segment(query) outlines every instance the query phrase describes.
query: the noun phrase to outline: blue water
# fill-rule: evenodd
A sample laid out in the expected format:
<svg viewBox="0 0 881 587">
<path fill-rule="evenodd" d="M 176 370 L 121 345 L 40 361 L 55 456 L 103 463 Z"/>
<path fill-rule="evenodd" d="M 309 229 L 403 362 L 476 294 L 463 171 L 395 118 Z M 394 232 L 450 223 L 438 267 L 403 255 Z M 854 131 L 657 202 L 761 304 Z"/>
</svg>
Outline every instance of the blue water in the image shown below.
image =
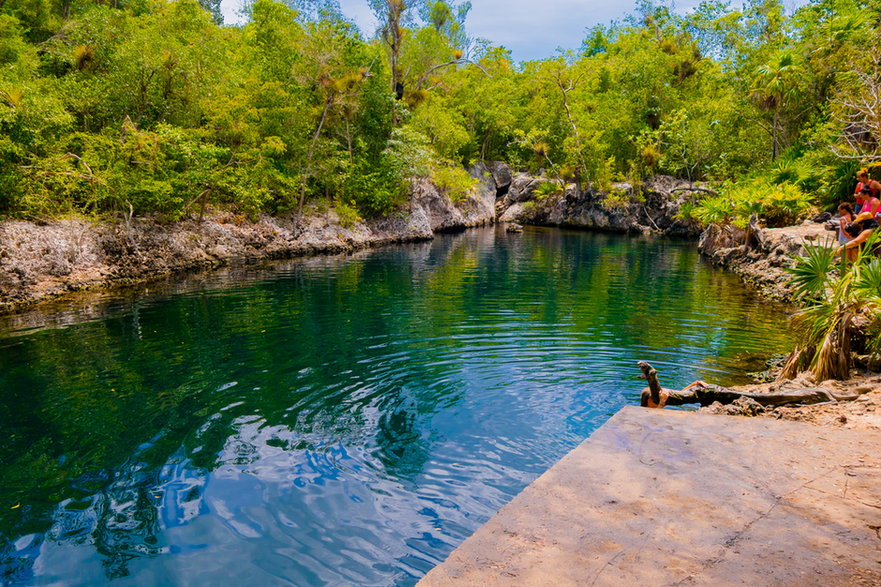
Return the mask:
<svg viewBox="0 0 881 587">
<path fill-rule="evenodd" d="M 701 263 L 693 244 L 537 228 L 516 235 L 483 228 L 425 243 L 222 271 L 111 294 L 85 296 L 0 321 L 0 579 L 9 584 L 348 584 L 371 585 L 413 584 L 512 497 L 623 406 L 638 403 L 637 359 L 651 361 L 665 386 L 680 387 L 698 377 L 726 385 L 745 381 L 745 369 L 761 367 L 761 358 L 787 350 L 791 342 L 784 309 L 753 298 L 734 277 Z"/>
</svg>

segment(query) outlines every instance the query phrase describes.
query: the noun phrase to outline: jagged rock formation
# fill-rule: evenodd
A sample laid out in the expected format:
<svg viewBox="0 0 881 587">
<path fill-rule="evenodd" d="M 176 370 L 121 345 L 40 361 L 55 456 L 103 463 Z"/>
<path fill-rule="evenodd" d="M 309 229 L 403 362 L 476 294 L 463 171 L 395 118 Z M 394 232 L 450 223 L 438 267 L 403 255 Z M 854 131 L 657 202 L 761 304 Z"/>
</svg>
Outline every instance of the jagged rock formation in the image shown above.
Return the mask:
<svg viewBox="0 0 881 587">
<path fill-rule="evenodd" d="M 424 213 L 431 232 L 444 232 L 460 230 L 471 227 L 489 224 L 495 221 L 496 181 L 490 169 L 484 164 L 478 164 L 469 171 L 476 179 L 480 179 L 476 191 L 463 201 L 454 203 L 426 178 L 415 180 L 411 202 L 411 216 Z"/>
<path fill-rule="evenodd" d="M 692 197 L 690 190 L 694 187 L 689 182 L 666 176 L 657 176 L 648 181 L 638 190 L 625 183 L 614 184 L 611 194 L 592 190 L 579 191 L 574 184 L 562 186 L 557 181 L 516 172 L 512 177 L 510 185 L 503 189 L 499 186 L 497 205 L 499 221 L 535 225 L 573 227 L 624 233 L 656 233 L 670 236 L 697 237 L 702 229 L 693 221 L 677 218 L 682 205 Z"/>
</svg>

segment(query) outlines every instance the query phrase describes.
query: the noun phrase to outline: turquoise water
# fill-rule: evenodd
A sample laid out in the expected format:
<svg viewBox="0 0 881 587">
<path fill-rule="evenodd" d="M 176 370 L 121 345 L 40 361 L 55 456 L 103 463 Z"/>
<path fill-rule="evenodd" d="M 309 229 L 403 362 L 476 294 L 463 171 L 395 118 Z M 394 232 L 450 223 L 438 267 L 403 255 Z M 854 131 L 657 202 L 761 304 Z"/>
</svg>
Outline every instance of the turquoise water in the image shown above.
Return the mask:
<svg viewBox="0 0 881 587">
<path fill-rule="evenodd" d="M 734 277 L 702 264 L 693 244 L 536 228 L 512 235 L 485 228 L 421 243 L 200 275 L 136 291 L 89 297 L 0 321 L 0 582 L 32 584 L 321 584 L 413 584 L 524 487 L 623 406 L 638 403 L 637 359 L 651 361 L 666 386 L 679 387 L 698 377 L 724 384 L 743 382 L 745 370 L 761 366 L 757 358 L 786 350 L 791 338 L 784 309 L 753 298 Z"/>
</svg>

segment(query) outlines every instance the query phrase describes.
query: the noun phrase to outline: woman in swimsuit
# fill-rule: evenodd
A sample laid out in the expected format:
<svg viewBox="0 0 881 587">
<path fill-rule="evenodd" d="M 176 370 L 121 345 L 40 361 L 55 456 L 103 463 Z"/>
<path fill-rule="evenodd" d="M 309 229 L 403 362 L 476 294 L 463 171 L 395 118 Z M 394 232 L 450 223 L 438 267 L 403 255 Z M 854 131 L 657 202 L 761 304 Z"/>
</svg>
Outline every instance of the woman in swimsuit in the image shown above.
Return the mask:
<svg viewBox="0 0 881 587">
<path fill-rule="evenodd" d="M 856 204 L 855 212 L 858 214 L 864 211 L 872 212 L 873 217 L 877 215 L 881 209 L 881 203 L 878 199 L 879 194 L 881 194 L 881 183 L 875 180 L 869 179 L 868 170 L 864 168 L 857 173 L 858 183 L 855 190 Z"/>
</svg>

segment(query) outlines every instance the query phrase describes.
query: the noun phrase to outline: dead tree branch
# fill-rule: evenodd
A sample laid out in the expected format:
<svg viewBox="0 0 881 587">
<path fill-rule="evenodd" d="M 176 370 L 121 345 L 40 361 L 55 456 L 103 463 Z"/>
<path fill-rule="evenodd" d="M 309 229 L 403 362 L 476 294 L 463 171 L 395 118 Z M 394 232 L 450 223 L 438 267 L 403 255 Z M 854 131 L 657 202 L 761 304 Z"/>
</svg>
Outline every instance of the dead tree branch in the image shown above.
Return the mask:
<svg viewBox="0 0 881 587">
<path fill-rule="evenodd" d="M 849 401 L 856 399 L 859 395 L 839 395 L 822 388 L 806 388 L 766 393 L 741 392 L 720 386 L 706 383 L 698 380 L 678 391 L 661 387 L 657 377 L 657 371 L 645 361 L 639 361 L 638 365 L 642 371 L 642 376 L 650 385 L 641 392 L 641 407 L 662 408 L 667 405 L 674 406 L 690 404 L 699 404 L 705 407 L 715 402 L 730 404 L 741 398 L 749 398 L 763 406 L 770 407 L 798 404 L 807 405 L 830 402 Z"/>
</svg>

